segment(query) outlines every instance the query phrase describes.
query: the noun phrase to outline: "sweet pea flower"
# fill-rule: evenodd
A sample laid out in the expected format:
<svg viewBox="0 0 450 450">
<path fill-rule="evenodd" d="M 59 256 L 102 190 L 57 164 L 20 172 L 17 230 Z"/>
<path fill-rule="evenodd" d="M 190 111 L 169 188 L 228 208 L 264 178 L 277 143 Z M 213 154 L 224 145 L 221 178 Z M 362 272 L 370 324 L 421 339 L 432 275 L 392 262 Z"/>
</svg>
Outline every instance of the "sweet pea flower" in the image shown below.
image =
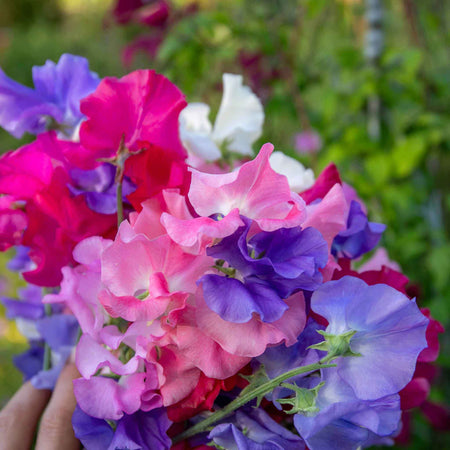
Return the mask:
<svg viewBox="0 0 450 450">
<path fill-rule="evenodd" d="M 92 170 L 85 170 L 74 168 L 70 171 L 71 184 L 68 186 L 72 193 L 76 195 L 81 195 L 85 197 L 87 205 L 94 211 L 103 214 L 116 214 L 117 210 L 117 200 L 115 179 L 116 169 L 113 165 L 105 163 Z M 128 177 L 124 177 L 122 184 L 122 202 L 130 208 L 130 205 L 126 197 L 132 193 L 137 187 L 130 181 Z"/>
<path fill-rule="evenodd" d="M 137 449 L 168 450 L 171 446 L 171 441 L 166 433 L 171 423 L 167 416 L 166 412 L 161 408 L 146 412 L 138 411 L 130 415 L 126 414 L 120 419 L 115 422 L 114 430 L 106 420 L 95 418 L 87 414 L 77 405 L 72 418 L 72 423 L 74 430 L 76 436 L 87 450 L 111 450 L 120 448 Z"/>
<path fill-rule="evenodd" d="M 111 162 L 119 168 L 116 177 L 122 181 L 124 174 L 138 187 L 128 198 L 135 210 L 140 211 L 142 202 L 160 193 L 165 188 L 186 188 L 189 178 L 185 161 L 187 154 L 180 141 L 178 129 L 178 117 L 180 112 L 186 105 L 183 95 L 176 86 L 163 76 L 149 70 L 138 70 L 118 79 L 110 77 L 103 79 L 95 92 L 82 101 L 81 110 L 88 119 L 82 123 L 80 131 L 80 141 L 85 149 L 77 154 L 77 167 L 86 170 L 94 169 L 103 161 Z"/>
<path fill-rule="evenodd" d="M 363 281 L 354 277 L 346 276 L 339 280 L 325 283 L 314 292 L 311 299 L 311 309 L 326 319 L 329 324 L 325 332 L 335 336 L 354 331 L 349 343 L 351 351 L 362 356 L 342 357 L 336 360 L 338 374 L 354 391 L 356 396 L 362 400 L 373 400 L 397 393 L 412 379 L 418 355 L 427 345 L 425 336 L 428 320 L 420 311 L 415 303 L 393 288 L 383 284 L 369 286 Z"/>
<path fill-rule="evenodd" d="M 227 321 L 239 323 L 248 322 L 256 312 L 264 322 L 272 322 L 279 319 L 288 307 L 283 300 L 299 289 L 315 290 L 323 280 L 318 268 L 324 268 L 328 258 L 327 244 L 319 232 L 312 228 L 303 230 L 299 227 L 287 229 L 282 228 L 272 232 L 260 232 L 248 239 L 248 234 L 253 221 L 241 216 L 246 225 L 240 228 L 232 235 L 225 238 L 219 243 L 207 249 L 207 254 L 216 260 L 228 262 L 228 266 L 220 265 L 213 266 L 219 270 L 227 275 L 206 274 L 198 281 L 202 283 L 205 300 L 209 307 Z"/>
<path fill-rule="evenodd" d="M 307 169 L 297 160 L 288 156 L 281 152 L 276 151 L 272 153 L 269 159 L 271 167 L 277 172 L 287 177 L 289 185 L 292 191 L 299 193 L 313 186 L 314 182 L 314 174 L 311 169 Z"/>
<path fill-rule="evenodd" d="M 162 214 L 161 221 L 170 237 L 176 242 L 183 246 L 190 247 L 197 251 L 204 245 L 211 243 L 214 238 L 222 238 L 231 234 L 239 227 L 243 225 L 240 214 L 256 221 L 261 229 L 265 231 L 273 231 L 279 228 L 290 228 L 300 225 L 306 218 L 305 204 L 299 195 L 291 192 L 286 177 L 277 173 L 270 167 L 269 158 L 274 146 L 270 144 L 265 144 L 255 159 L 244 164 L 238 169 L 230 173 L 222 174 L 215 174 L 203 173 L 191 168 L 192 175 L 188 198 L 195 212 L 199 217 L 192 219 L 182 220 L 166 213 Z M 203 241 L 204 234 L 211 238 L 208 243 Z"/>
<path fill-rule="evenodd" d="M 242 75 L 224 74 L 223 79 L 224 90 L 221 104 L 213 127 L 208 118 L 210 110 L 208 105 L 201 103 L 191 103 L 180 113 L 180 132 L 182 141 L 188 150 L 205 161 L 214 161 L 221 158 L 221 149 L 224 145 L 226 150 L 244 155 L 253 155 L 252 144 L 261 136 L 264 117 L 262 104 L 255 94 L 248 87 L 243 85 Z"/>
<path fill-rule="evenodd" d="M 319 389 L 315 404 L 318 412 L 314 414 L 295 414 L 294 423 L 297 430 L 309 449 L 314 450 L 328 449 L 333 450 L 355 450 L 376 445 L 392 445 L 392 438 L 398 430 L 401 411 L 398 393 L 370 401 L 357 399 L 353 390 L 339 375 L 337 370 L 328 368 L 321 371 L 321 378 L 317 381 L 323 381 L 324 385 Z"/>
<path fill-rule="evenodd" d="M 34 89 L 22 85 L 11 79 L 0 69 L 0 125 L 18 139 L 26 132 L 33 134 L 38 134 L 47 130 L 50 123 L 50 119 L 55 121 L 64 136 L 70 137 L 84 117 L 80 110 L 80 100 L 95 90 L 100 81 L 97 75 L 89 70 L 88 61 L 84 58 L 68 54 L 63 54 L 58 63 L 47 61 L 44 66 L 33 66 L 33 73 Z"/>
<path fill-rule="evenodd" d="M 386 227 L 384 224 L 372 222 L 369 222 L 367 216 L 363 211 L 360 204 L 356 201 L 352 199 L 347 220 L 347 228 L 339 233 L 334 239 L 332 248 L 333 254 L 343 256 L 347 258 L 355 259 L 373 249 L 378 243 Z"/>
<path fill-rule="evenodd" d="M 186 155 L 178 136 L 178 116 L 180 112 L 186 105 L 183 95 L 176 86 L 163 76 L 149 70 L 137 70 L 119 79 L 108 77 L 102 80 L 96 91 L 81 102 L 81 110 L 87 117 L 80 130 L 80 138 L 81 142 L 87 150 L 84 155 L 84 169 L 91 169 L 98 165 L 101 158 L 124 157 L 117 153 L 122 145 L 132 154 L 144 149 L 151 151 L 154 146 L 165 150 L 166 158 L 179 158 L 184 159 Z"/>
<path fill-rule="evenodd" d="M 305 448 L 303 440 L 274 421 L 264 410 L 260 409 L 237 410 L 231 423 L 223 423 L 217 426 L 209 433 L 208 438 L 218 445 L 229 450 L 300 450 Z"/>
<path fill-rule="evenodd" d="M 180 246 L 172 241 L 168 235 L 162 235 L 154 239 L 148 239 L 145 235 L 137 234 L 127 222 L 122 222 L 117 237 L 111 246 L 104 250 L 102 254 L 102 281 L 104 288 L 99 295 L 100 300 L 107 311 L 114 317 L 121 317 L 129 321 L 144 320 L 153 320 L 163 315 L 173 302 L 179 308 L 189 293 L 194 293 L 196 289 L 196 281 L 212 264 L 211 258 L 204 255 L 194 255 L 184 252 Z"/>
</svg>

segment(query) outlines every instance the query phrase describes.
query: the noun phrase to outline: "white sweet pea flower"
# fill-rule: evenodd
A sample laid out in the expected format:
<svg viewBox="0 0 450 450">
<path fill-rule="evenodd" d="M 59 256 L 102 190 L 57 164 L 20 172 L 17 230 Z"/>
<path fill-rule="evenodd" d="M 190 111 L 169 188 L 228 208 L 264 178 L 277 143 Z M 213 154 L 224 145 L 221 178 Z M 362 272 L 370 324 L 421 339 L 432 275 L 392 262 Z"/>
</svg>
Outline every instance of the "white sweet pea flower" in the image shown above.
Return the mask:
<svg viewBox="0 0 450 450">
<path fill-rule="evenodd" d="M 212 138 L 212 126 L 208 118 L 210 107 L 203 103 L 190 103 L 181 112 L 179 117 L 180 127 L 180 137 L 187 150 L 197 156 L 206 161 L 213 161 L 221 158 L 221 154 L 220 150 Z"/>
<path fill-rule="evenodd" d="M 281 152 L 277 151 L 271 154 L 269 161 L 271 166 L 274 171 L 287 177 L 290 188 L 294 192 L 299 193 L 309 188 L 313 185 L 315 180 L 313 171 L 311 169 L 307 169 L 298 161 L 288 156 Z"/>
<path fill-rule="evenodd" d="M 242 75 L 224 74 L 223 79 L 224 91 L 220 107 L 213 128 L 208 118 L 210 110 L 208 105 L 201 103 L 191 103 L 180 113 L 180 134 L 182 142 L 190 152 L 206 161 L 214 161 L 221 157 L 220 146 L 226 145 L 227 150 L 245 155 L 252 155 L 252 144 L 261 136 L 264 119 L 264 112 L 261 102 L 249 87 L 243 85 Z"/>
</svg>

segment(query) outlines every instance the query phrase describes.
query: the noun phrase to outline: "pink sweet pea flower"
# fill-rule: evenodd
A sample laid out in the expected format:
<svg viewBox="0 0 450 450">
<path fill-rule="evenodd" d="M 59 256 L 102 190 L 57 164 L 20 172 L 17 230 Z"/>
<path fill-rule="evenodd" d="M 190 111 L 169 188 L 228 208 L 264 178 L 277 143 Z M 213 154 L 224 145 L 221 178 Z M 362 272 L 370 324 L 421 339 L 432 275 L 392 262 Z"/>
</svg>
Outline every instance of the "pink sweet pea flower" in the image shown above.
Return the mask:
<svg viewBox="0 0 450 450">
<path fill-rule="evenodd" d="M 213 259 L 205 255 L 196 256 L 185 252 L 166 235 L 151 239 L 142 234 L 136 234 L 128 223 L 123 221 L 117 237 L 113 244 L 102 253 L 102 281 L 105 288 L 100 294 L 101 301 L 106 310 L 114 317 L 121 317 L 129 321 L 144 320 L 152 320 L 164 314 L 171 304 L 178 305 L 183 304 L 188 294 L 195 292 L 197 279 L 214 264 Z"/>
<path fill-rule="evenodd" d="M 269 157 L 274 147 L 270 144 L 265 144 L 255 159 L 242 165 L 238 170 L 225 174 L 212 174 L 199 172 L 191 168 L 192 178 L 188 198 L 194 210 L 201 217 L 191 220 L 180 220 L 167 214 L 162 215 L 161 220 L 173 240 L 181 245 L 189 247 L 203 247 L 197 244 L 202 241 L 202 235 L 211 238 L 210 242 L 215 238 L 222 238 L 231 234 L 243 224 L 238 215 L 243 215 L 256 221 L 260 228 L 265 231 L 273 231 L 282 227 L 289 228 L 300 225 L 306 218 L 305 202 L 296 194 L 291 192 L 286 177 L 275 172 L 270 166 Z M 210 217 L 218 215 L 219 221 Z"/>
<path fill-rule="evenodd" d="M 187 156 L 178 136 L 178 116 L 180 112 L 186 105 L 183 95 L 176 86 L 163 76 L 149 70 L 138 70 L 118 79 L 111 77 L 104 78 L 94 93 L 90 95 L 81 102 L 81 112 L 88 118 L 82 125 L 80 131 L 80 139 L 83 145 L 90 151 L 90 156 L 86 155 L 85 168 L 95 167 L 99 158 L 111 158 L 115 157 L 121 143 L 132 153 L 154 147 L 164 148 L 167 157 L 183 159 Z"/>
</svg>

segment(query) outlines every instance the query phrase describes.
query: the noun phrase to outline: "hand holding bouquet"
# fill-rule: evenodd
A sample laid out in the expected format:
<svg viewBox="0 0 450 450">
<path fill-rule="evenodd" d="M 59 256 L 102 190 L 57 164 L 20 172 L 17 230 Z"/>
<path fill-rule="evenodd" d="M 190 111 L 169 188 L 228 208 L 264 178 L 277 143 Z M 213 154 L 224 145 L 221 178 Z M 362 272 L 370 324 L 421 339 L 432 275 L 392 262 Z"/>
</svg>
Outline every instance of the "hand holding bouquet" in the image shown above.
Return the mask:
<svg viewBox="0 0 450 450">
<path fill-rule="evenodd" d="M 252 160 L 252 143 L 260 136 L 264 116 L 260 102 L 237 75 L 224 75 L 224 96 L 213 127 L 207 104 L 187 104 L 181 92 L 166 78 L 146 69 L 118 78 L 97 79 L 84 59 L 64 54 L 58 62 L 33 69 L 35 90 L 19 85 L 0 72 L 0 125 L 19 138 L 25 131 L 37 134 L 36 141 L 0 158 L 0 249 L 17 248 L 9 267 L 20 272 L 29 285 L 17 299 L 3 299 L 9 313 L 30 340 L 30 349 L 15 362 L 37 388 L 52 388 L 72 351 L 81 377 L 73 381 L 77 405 L 72 421 L 75 434 L 88 449 L 180 449 L 212 447 L 230 449 L 352 449 L 392 443 L 402 428 L 402 411 L 425 401 L 430 383 L 417 371 L 437 358 L 439 325 L 407 295 L 407 280 L 380 250 L 358 271 L 352 262 L 377 246 L 385 226 L 368 220 L 365 206 L 351 187 L 342 182 L 335 166 L 330 164 L 315 181 L 312 172 L 266 143 Z M 415 396 L 420 385 L 422 397 Z"/>
</svg>

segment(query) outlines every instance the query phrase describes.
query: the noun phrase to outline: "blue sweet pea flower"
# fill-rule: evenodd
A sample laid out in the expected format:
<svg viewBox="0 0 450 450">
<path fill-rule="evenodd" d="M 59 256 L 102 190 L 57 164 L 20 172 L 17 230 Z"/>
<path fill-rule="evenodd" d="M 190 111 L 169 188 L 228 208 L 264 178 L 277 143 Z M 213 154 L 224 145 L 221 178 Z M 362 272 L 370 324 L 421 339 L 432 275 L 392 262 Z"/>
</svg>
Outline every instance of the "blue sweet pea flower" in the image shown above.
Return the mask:
<svg viewBox="0 0 450 450">
<path fill-rule="evenodd" d="M 244 323 L 249 321 L 256 312 L 263 322 L 272 322 L 278 320 L 288 307 L 284 300 L 298 290 L 314 290 L 322 283 L 322 276 L 319 269 L 324 267 L 328 259 L 327 245 L 320 232 L 313 228 L 302 229 L 298 227 L 288 229 L 284 228 L 271 232 L 260 232 L 248 239 L 248 236 L 252 221 L 242 216 L 245 225 L 216 245 L 207 249 L 207 254 L 216 259 L 216 269 L 226 275 L 209 274 L 204 276 L 199 280 L 202 284 L 205 301 L 210 308 L 225 320 L 237 323 Z"/>
<path fill-rule="evenodd" d="M 376 445 L 388 445 L 393 443 L 391 438 L 398 431 L 401 415 L 399 394 L 397 394 L 370 401 L 358 399 L 349 384 L 345 383 L 335 369 L 325 369 L 321 373 L 322 377 L 317 382 L 321 381 L 325 384 L 319 389 L 315 405 L 319 412 L 314 415 L 295 414 L 294 419 L 294 425 L 310 450 L 355 450 Z"/>
<path fill-rule="evenodd" d="M 26 132 L 33 134 L 38 134 L 48 130 L 49 120 L 53 119 L 60 127 L 69 138 L 84 116 L 80 112 L 80 100 L 95 90 L 100 80 L 96 74 L 89 71 L 88 61 L 84 58 L 68 54 L 63 54 L 58 62 L 47 61 L 44 66 L 35 66 L 32 70 L 34 89 L 25 86 L 11 79 L 0 68 L 0 126 L 19 139 Z"/>
<path fill-rule="evenodd" d="M 314 292 L 311 299 L 311 309 L 326 319 L 329 324 L 325 331 L 329 335 L 337 336 L 354 333 L 349 341 L 350 351 L 361 356 L 340 357 L 333 362 L 337 364 L 337 374 L 349 384 L 355 393 L 356 397 L 362 400 L 373 400 L 397 393 L 412 379 L 418 355 L 428 345 L 425 336 L 428 320 L 420 311 L 415 302 L 388 285 L 380 284 L 370 286 L 358 278 L 346 276 L 339 280 L 325 283 Z"/>
</svg>

